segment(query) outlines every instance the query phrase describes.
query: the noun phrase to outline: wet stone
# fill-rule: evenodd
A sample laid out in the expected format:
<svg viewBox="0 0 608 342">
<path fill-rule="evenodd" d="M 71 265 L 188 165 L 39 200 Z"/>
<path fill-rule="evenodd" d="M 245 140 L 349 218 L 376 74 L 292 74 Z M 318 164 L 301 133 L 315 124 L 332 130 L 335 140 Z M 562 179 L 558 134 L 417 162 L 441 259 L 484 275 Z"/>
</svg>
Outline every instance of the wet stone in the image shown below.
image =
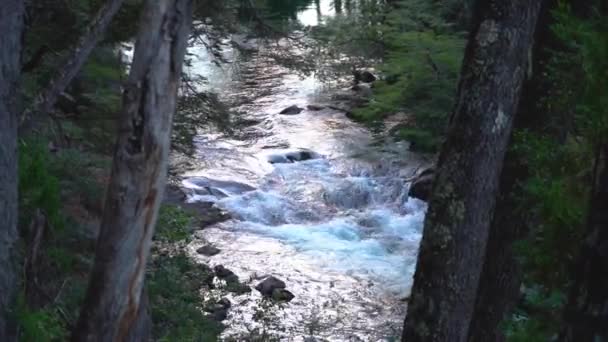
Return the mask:
<svg viewBox="0 0 608 342">
<path fill-rule="evenodd" d="M 296 296 L 288 290 L 282 289 L 277 288 L 273 290 L 272 295 L 272 299 L 276 301 L 283 302 L 290 302 Z"/>
<path fill-rule="evenodd" d="M 411 185 L 409 189 L 409 196 L 412 197 L 417 198 L 424 201 L 428 201 L 431 193 L 434 179 L 434 171 L 432 168 L 425 170 L 418 176 L 413 180 Z"/>
<path fill-rule="evenodd" d="M 263 295 L 271 298 L 275 289 L 285 289 L 286 287 L 286 283 L 281 280 L 273 276 L 270 276 L 258 284 L 255 288 L 257 290 Z"/>
<path fill-rule="evenodd" d="M 319 111 L 324 109 L 325 107 L 320 105 L 310 104 L 308 106 L 307 104 L 307 109 L 313 111 Z"/>
<path fill-rule="evenodd" d="M 232 281 L 228 282 L 227 280 L 227 285 L 225 288 L 226 291 L 237 294 L 238 295 L 242 294 L 249 293 L 252 291 L 250 286 L 247 285 L 238 281 Z"/>
<path fill-rule="evenodd" d="M 225 279 L 230 277 L 233 276 L 237 276 L 232 271 L 226 268 L 222 265 L 218 265 L 214 267 L 214 271 L 217 277 L 221 279 Z"/>
<path fill-rule="evenodd" d="M 293 106 L 290 106 L 281 111 L 279 114 L 286 115 L 294 115 L 299 114 L 304 110 L 296 105 L 291 105 Z"/>
<path fill-rule="evenodd" d="M 221 250 L 211 245 L 206 245 L 197 249 L 196 252 L 199 254 L 207 256 L 213 256 L 218 254 L 222 251 Z"/>
</svg>

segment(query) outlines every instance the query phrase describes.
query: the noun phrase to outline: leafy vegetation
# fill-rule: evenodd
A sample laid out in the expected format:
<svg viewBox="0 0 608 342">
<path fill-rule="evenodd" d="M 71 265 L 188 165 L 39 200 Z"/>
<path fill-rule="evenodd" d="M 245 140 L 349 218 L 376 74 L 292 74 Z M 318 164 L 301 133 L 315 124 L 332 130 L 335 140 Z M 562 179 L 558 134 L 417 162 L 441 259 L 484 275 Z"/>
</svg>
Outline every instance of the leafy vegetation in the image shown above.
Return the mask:
<svg viewBox="0 0 608 342">
<path fill-rule="evenodd" d="M 151 313 L 154 324 L 153 331 L 155 338 L 159 341 L 216 341 L 223 328 L 219 323 L 203 314 L 203 299 L 199 293 L 202 286 L 202 280 L 209 276 L 208 271 L 195 263 L 183 251 L 173 256 L 163 255 L 154 256 L 148 273 L 147 285 L 151 304 Z"/>
<path fill-rule="evenodd" d="M 163 205 L 160 210 L 155 235 L 155 239 L 162 242 L 187 242 L 191 237 L 192 227 L 195 222 L 195 218 L 190 214 L 180 207 L 175 205 Z"/>
<path fill-rule="evenodd" d="M 373 84 L 373 94 L 371 100 L 364 106 L 355 110 L 353 114 L 356 118 L 372 123 L 397 113 L 405 113 L 414 118 L 397 132 L 397 137 L 413 142 L 412 149 L 424 151 L 435 151 L 445 133 L 448 115 L 452 109 L 464 48 L 465 39 L 455 13 L 463 10 L 458 6 L 452 7 L 438 2 L 423 0 L 403 0 L 385 4 L 371 2 L 364 5 L 353 15 L 330 18 L 326 25 L 318 30 L 317 35 L 331 42 L 329 47 L 325 47 L 324 62 L 337 60 L 337 66 L 342 72 L 373 65 L 381 75 L 381 79 Z"/>
<path fill-rule="evenodd" d="M 553 86 L 544 104 L 549 113 L 557 113 L 553 118 L 547 118 L 546 127 L 563 127 L 564 122 L 573 122 L 565 140 L 553 134 L 532 134 L 528 132 L 518 132 L 515 139 L 515 147 L 528 163 L 531 174 L 522 184 L 522 209 L 527 211 L 532 224 L 530 236 L 519 242 L 518 249 L 522 262 L 526 287 L 523 303 L 505 327 L 510 341 L 546 341 L 559 332 L 562 312 L 570 284 L 571 265 L 578 252 L 583 236 L 589 196 L 594 176 L 594 164 L 597 159 L 597 149 L 608 132 L 608 116 L 605 97 L 598 95 L 607 89 L 606 73 L 608 57 L 605 16 L 594 14 L 590 19 L 575 15 L 566 2 L 561 2 L 559 7 L 553 14 L 556 20 L 552 27 L 555 34 L 566 47 L 562 50 L 553 52 L 547 76 Z"/>
</svg>

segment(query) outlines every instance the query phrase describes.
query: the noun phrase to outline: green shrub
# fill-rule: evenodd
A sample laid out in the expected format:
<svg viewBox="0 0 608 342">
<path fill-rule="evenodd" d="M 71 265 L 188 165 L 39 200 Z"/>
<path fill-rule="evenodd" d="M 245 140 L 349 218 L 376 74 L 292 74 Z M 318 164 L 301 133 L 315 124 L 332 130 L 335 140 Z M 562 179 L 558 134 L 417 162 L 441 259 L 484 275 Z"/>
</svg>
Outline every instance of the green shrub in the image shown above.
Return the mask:
<svg viewBox="0 0 608 342">
<path fill-rule="evenodd" d="M 59 230 L 64 228 L 64 219 L 61 213 L 60 183 L 58 177 L 49 171 L 49 166 L 51 162 L 51 157 L 47 145 L 40 141 L 33 140 L 31 141 L 21 141 L 19 145 L 19 189 L 20 211 L 20 220 L 22 227 L 26 227 L 35 211 L 39 209 L 43 211 L 52 227 Z"/>
<path fill-rule="evenodd" d="M 37 310 L 32 310 L 28 308 L 25 302 L 24 295 L 19 295 L 17 302 L 16 316 L 19 327 L 20 337 L 20 341 L 27 342 L 46 342 L 65 341 L 69 335 L 67 327 L 57 311 L 51 308 L 44 308 Z"/>
<path fill-rule="evenodd" d="M 151 310 L 153 324 L 153 333 L 156 340 L 161 341 L 216 341 L 223 328 L 220 324 L 207 317 L 203 313 L 203 299 L 199 293 L 204 280 L 209 276 L 209 271 L 194 263 L 185 253 L 181 252 L 174 256 L 158 256 L 153 259 L 147 277 L 148 292 L 150 296 Z"/>
<path fill-rule="evenodd" d="M 190 213 L 176 205 L 165 204 L 160 207 L 155 235 L 155 240 L 166 242 L 172 242 L 189 241 L 191 237 L 193 224 L 195 223 L 195 217 Z"/>
</svg>

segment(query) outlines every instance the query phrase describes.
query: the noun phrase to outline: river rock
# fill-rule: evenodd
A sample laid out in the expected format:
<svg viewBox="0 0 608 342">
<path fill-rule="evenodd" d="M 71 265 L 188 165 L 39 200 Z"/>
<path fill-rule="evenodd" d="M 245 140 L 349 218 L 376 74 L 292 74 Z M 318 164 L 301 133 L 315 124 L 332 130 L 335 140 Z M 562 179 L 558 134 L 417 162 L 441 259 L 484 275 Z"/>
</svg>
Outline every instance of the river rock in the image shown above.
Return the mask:
<svg viewBox="0 0 608 342">
<path fill-rule="evenodd" d="M 231 217 L 228 213 L 217 207 L 214 203 L 210 202 L 197 202 L 193 203 L 183 203 L 179 204 L 179 206 L 195 214 L 198 222 L 199 222 L 199 228 L 203 229 L 215 224 L 229 220 Z"/>
<path fill-rule="evenodd" d="M 296 296 L 292 293 L 284 289 L 275 288 L 272 293 L 272 299 L 276 301 L 283 302 L 290 302 Z"/>
<path fill-rule="evenodd" d="M 370 72 L 366 70 L 362 71 L 358 70 L 353 72 L 353 75 L 356 83 L 357 82 L 371 83 L 375 81 L 376 81 L 377 78 Z"/>
<path fill-rule="evenodd" d="M 417 198 L 424 201 L 428 201 L 431 193 L 434 179 L 434 169 L 430 168 L 425 170 L 416 177 L 412 182 L 410 186 L 408 195 L 411 197 Z"/>
<path fill-rule="evenodd" d="M 285 289 L 286 285 L 283 281 L 273 276 L 270 276 L 258 284 L 255 288 L 257 290 L 263 295 L 267 297 L 273 297 L 273 292 L 277 289 Z"/>
<path fill-rule="evenodd" d="M 294 115 L 299 114 L 304 110 L 296 105 L 291 105 L 293 106 L 290 106 L 281 111 L 279 114 L 286 115 Z"/>
<path fill-rule="evenodd" d="M 220 191 L 224 194 L 232 194 L 239 195 L 243 193 L 255 190 L 255 187 L 247 184 L 233 181 L 229 181 L 219 180 L 214 179 L 205 177 L 194 177 L 183 181 L 186 186 L 195 190 L 200 190 L 209 191 L 213 194 L 212 192 L 216 191 Z"/>
<path fill-rule="evenodd" d="M 225 308 L 230 308 L 232 305 L 231 301 L 228 298 L 224 297 L 217 302 Z"/>
<path fill-rule="evenodd" d="M 239 281 L 227 281 L 225 290 L 228 292 L 234 293 L 238 295 L 239 295 L 252 292 L 251 291 L 251 287 Z"/>
<path fill-rule="evenodd" d="M 324 109 L 325 107 L 320 105 L 310 104 L 308 106 L 307 104 L 307 109 L 308 109 L 312 111 L 319 111 Z"/>
<path fill-rule="evenodd" d="M 228 318 L 228 309 L 220 309 L 218 310 L 213 312 L 212 315 L 212 316 L 215 321 L 220 322 Z"/>
<path fill-rule="evenodd" d="M 217 277 L 221 279 L 224 279 L 231 278 L 231 281 L 234 277 L 232 276 L 237 276 L 232 271 L 226 268 L 222 265 L 218 265 L 214 267 L 214 271 Z"/>
<path fill-rule="evenodd" d="M 187 197 L 186 193 L 178 186 L 172 184 L 168 184 L 165 189 L 165 193 L 163 198 L 163 202 L 168 203 L 174 204 L 178 204 L 178 205 L 186 201 Z"/>
<path fill-rule="evenodd" d="M 202 274 L 202 278 L 201 280 L 203 284 L 210 288 L 214 288 L 214 284 L 213 282 L 215 275 L 213 270 L 206 264 L 200 264 L 200 266 Z"/>
<path fill-rule="evenodd" d="M 213 256 L 218 254 L 222 251 L 221 250 L 211 245 L 206 245 L 201 247 L 196 250 L 197 253 L 200 254 L 207 256 Z"/>
<path fill-rule="evenodd" d="M 250 52 L 259 50 L 258 49 L 258 44 L 257 40 L 253 38 L 246 35 L 240 34 L 233 34 L 231 37 L 231 41 L 233 45 L 234 45 L 239 49 L 245 51 L 250 51 Z"/>
<path fill-rule="evenodd" d="M 228 317 L 228 312 L 231 306 L 231 302 L 226 298 L 223 298 L 216 302 L 215 301 L 205 304 L 203 308 L 204 311 L 210 313 L 212 318 L 217 321 L 220 322 L 224 320 Z"/>
<path fill-rule="evenodd" d="M 361 96 L 364 98 L 370 98 L 373 94 L 373 92 L 370 86 L 366 84 L 359 84 L 355 85 L 350 89 L 356 92 Z"/>
<path fill-rule="evenodd" d="M 274 154 L 267 157 L 268 162 L 272 164 L 289 163 L 297 162 L 302 161 L 319 158 L 319 154 L 309 150 L 300 150 L 298 151 L 294 151 L 283 154 Z"/>
</svg>

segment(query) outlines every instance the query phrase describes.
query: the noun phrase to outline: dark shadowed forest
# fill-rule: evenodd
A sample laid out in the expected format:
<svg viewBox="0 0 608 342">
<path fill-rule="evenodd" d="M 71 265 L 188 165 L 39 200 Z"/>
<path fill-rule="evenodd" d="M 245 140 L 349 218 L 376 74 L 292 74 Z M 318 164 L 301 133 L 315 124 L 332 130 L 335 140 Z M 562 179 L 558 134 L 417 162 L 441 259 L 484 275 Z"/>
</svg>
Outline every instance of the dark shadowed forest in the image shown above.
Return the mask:
<svg viewBox="0 0 608 342">
<path fill-rule="evenodd" d="M 599 0 L 4 0 L 0 1 L 0 341 L 48 342 L 63 341 L 210 341 L 608 342 L 608 2 Z"/>
</svg>

